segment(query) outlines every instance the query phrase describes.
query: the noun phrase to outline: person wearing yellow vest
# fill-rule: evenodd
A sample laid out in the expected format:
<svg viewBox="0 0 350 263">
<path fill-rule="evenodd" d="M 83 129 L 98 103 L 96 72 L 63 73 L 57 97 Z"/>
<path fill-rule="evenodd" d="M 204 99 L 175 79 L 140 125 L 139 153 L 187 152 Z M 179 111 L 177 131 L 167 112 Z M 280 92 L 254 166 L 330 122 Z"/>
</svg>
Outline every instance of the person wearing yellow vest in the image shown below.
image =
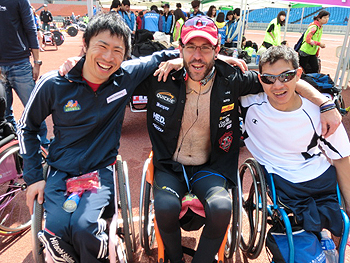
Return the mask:
<svg viewBox="0 0 350 263">
<path fill-rule="evenodd" d="M 305 73 L 318 73 L 320 69 L 319 67 L 318 58 L 317 58 L 319 54 L 320 48 L 326 48 L 325 44 L 321 42 L 321 39 L 323 31 L 323 25 L 327 23 L 330 15 L 329 11 L 321 10 L 318 15 L 314 17 L 314 21 L 309 25 L 304 35 L 304 39 L 299 51 L 299 62 Z"/>
<path fill-rule="evenodd" d="M 185 15 L 184 14 L 181 9 L 177 9 L 174 11 L 175 21 L 175 25 L 173 33 L 173 40 L 174 42 L 179 40 L 181 31 L 181 29 L 186 19 Z"/>
<path fill-rule="evenodd" d="M 253 53 L 255 49 L 253 47 L 253 42 L 250 40 L 248 40 L 248 42 L 247 40 L 244 48 L 244 51 L 247 51 L 248 56 L 252 57 Z"/>
<path fill-rule="evenodd" d="M 286 14 L 285 11 L 280 11 L 277 16 L 277 17 L 272 20 L 269 24 L 266 30 L 263 45 L 267 48 L 271 47 L 272 46 L 277 46 L 281 45 L 281 28 L 285 23 Z"/>
<path fill-rule="evenodd" d="M 220 45 L 224 45 L 226 41 L 226 33 L 227 29 L 225 19 L 225 14 L 223 12 L 219 12 L 216 20 L 215 23 L 218 28 L 219 35 L 221 39 L 220 44 Z"/>
</svg>

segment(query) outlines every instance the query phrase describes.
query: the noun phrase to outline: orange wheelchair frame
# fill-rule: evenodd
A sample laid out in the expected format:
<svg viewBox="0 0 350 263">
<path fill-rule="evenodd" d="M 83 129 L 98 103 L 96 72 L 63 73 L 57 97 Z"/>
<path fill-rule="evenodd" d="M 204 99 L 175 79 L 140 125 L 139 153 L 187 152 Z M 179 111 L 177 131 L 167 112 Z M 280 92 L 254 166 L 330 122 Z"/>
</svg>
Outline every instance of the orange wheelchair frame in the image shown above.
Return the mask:
<svg viewBox="0 0 350 263">
<path fill-rule="evenodd" d="M 140 245 L 145 249 L 146 254 L 150 255 L 151 249 L 154 245 L 155 241 L 157 241 L 158 247 L 158 263 L 162 263 L 166 262 L 165 248 L 159 231 L 154 213 L 152 191 L 154 173 L 154 169 L 152 156 L 152 152 L 146 161 L 144 166 L 141 185 L 140 202 Z M 231 221 L 226 232 L 224 239 L 219 249 L 217 256 L 217 263 L 223 263 L 226 258 L 231 258 L 233 255 L 240 241 L 241 229 L 241 211 L 240 198 L 241 194 L 240 185 L 231 189 L 231 195 L 234 191 L 232 204 L 233 210 L 231 217 Z M 195 252 L 192 248 L 183 247 L 186 254 L 193 256 Z M 201 203 L 201 208 L 204 214 L 204 208 Z M 188 196 L 186 194 L 183 200 Z"/>
</svg>

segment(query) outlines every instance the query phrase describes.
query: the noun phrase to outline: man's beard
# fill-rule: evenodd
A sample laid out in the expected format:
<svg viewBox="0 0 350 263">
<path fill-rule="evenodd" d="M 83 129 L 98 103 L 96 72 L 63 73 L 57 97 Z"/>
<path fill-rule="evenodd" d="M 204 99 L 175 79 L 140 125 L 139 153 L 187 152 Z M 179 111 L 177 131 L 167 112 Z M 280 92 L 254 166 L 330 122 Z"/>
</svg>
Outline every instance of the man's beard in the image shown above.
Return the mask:
<svg viewBox="0 0 350 263">
<path fill-rule="evenodd" d="M 187 63 L 184 59 L 184 66 L 189 77 L 194 81 L 200 81 L 204 79 L 212 70 L 213 66 L 214 68 L 215 61 L 214 59 L 209 62 L 210 63 L 205 63 L 200 59 L 198 60 L 193 60 Z M 194 69 L 190 67 L 191 64 L 195 64 L 198 63 L 204 65 L 204 67 L 206 67 L 204 74 L 196 74 L 190 71 Z"/>
</svg>

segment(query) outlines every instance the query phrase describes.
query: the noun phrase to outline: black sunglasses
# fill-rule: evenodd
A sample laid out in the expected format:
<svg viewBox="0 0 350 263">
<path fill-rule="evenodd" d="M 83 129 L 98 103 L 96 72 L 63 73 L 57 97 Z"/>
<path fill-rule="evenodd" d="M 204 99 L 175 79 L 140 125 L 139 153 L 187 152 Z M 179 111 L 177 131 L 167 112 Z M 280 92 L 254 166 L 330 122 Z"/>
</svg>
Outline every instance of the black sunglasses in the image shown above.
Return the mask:
<svg viewBox="0 0 350 263">
<path fill-rule="evenodd" d="M 277 79 L 281 82 L 284 83 L 291 81 L 296 75 L 297 73 L 297 69 L 293 70 L 290 70 L 282 73 L 278 75 L 265 74 L 261 74 L 260 77 L 261 81 L 266 84 L 273 84 L 275 83 Z"/>
</svg>

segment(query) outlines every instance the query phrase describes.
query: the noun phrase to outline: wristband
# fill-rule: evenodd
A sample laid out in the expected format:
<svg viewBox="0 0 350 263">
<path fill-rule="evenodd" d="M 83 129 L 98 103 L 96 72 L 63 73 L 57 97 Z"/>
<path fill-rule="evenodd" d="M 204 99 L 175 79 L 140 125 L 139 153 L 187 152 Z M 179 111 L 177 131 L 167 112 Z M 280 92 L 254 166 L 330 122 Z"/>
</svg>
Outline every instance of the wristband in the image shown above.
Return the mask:
<svg viewBox="0 0 350 263">
<path fill-rule="evenodd" d="M 322 113 L 335 109 L 336 107 L 337 106 L 333 105 L 332 106 L 327 108 L 320 111 Z"/>
<path fill-rule="evenodd" d="M 333 102 L 330 100 L 328 100 L 324 102 L 318 107 L 321 107 L 327 103 L 329 102 Z"/>
<path fill-rule="evenodd" d="M 321 111 L 334 106 L 336 105 L 333 103 L 331 103 L 320 107 L 320 109 Z"/>
</svg>

